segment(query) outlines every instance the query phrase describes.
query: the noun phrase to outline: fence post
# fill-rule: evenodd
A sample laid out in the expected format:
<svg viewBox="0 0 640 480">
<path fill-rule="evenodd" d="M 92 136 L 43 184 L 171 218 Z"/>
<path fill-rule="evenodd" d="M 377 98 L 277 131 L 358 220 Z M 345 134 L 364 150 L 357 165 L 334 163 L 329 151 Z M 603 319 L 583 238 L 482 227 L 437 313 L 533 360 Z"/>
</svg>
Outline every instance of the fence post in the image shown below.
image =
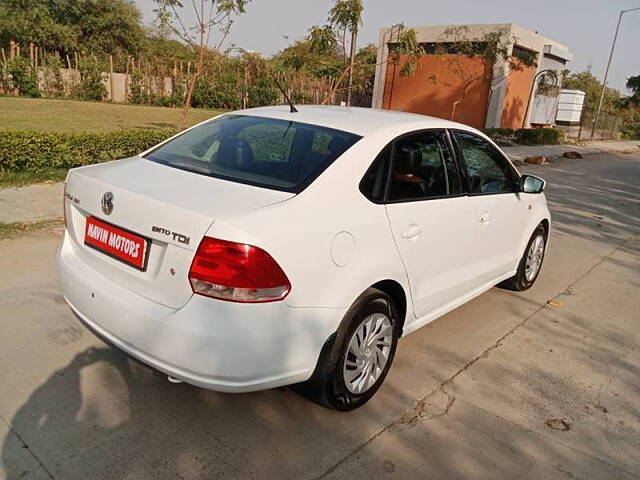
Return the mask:
<svg viewBox="0 0 640 480">
<path fill-rule="evenodd" d="M 125 93 L 124 103 L 128 103 L 129 91 L 129 67 L 130 55 L 127 55 L 126 59 L 125 76 L 125 85 L 124 89 Z"/>
<path fill-rule="evenodd" d="M 109 77 L 110 79 L 110 101 L 113 102 L 115 101 L 114 91 L 113 64 L 113 60 L 112 55 L 109 55 L 110 71 Z"/>
<path fill-rule="evenodd" d="M 579 125 L 578 137 L 578 141 L 580 141 L 584 123 L 586 118 L 586 111 L 587 111 L 583 106 L 581 113 Z"/>
<path fill-rule="evenodd" d="M 172 97 L 175 94 L 176 90 L 177 70 L 177 63 L 175 57 L 173 60 L 173 65 L 171 81 L 171 93 Z M 173 105 L 173 100 L 172 102 L 172 107 Z"/>
<path fill-rule="evenodd" d="M 151 104 L 152 102 L 152 89 L 151 78 L 149 70 L 149 64 L 148 60 L 145 60 L 145 73 L 147 86 L 148 96 L 148 103 Z"/>
<path fill-rule="evenodd" d="M 243 91 L 242 96 L 242 109 L 246 109 L 247 108 L 248 100 L 248 82 L 249 70 L 248 63 L 244 65 Z"/>
</svg>

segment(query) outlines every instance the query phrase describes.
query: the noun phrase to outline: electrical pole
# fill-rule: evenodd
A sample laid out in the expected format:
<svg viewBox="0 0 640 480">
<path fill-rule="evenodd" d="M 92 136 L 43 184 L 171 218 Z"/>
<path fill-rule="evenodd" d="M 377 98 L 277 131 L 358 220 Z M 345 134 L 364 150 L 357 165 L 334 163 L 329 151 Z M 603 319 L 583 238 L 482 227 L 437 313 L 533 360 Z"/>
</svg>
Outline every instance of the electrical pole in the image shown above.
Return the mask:
<svg viewBox="0 0 640 480">
<path fill-rule="evenodd" d="M 603 100 L 605 94 L 608 75 L 614 51 L 623 15 L 628 12 L 640 10 L 640 7 L 625 10 L 621 10 L 618 21 L 614 36 L 610 53 L 607 65 L 605 72 L 602 89 L 599 101 L 595 119 L 592 129 L 590 139 L 593 140 L 593 139 L 601 111 Z"/>
</svg>

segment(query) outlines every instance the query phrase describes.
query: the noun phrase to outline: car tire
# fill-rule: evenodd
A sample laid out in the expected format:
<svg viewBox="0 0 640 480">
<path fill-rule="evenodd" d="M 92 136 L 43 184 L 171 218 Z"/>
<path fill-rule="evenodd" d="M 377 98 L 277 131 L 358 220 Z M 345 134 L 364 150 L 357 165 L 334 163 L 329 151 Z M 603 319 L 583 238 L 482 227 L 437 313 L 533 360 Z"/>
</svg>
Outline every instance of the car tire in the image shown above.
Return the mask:
<svg viewBox="0 0 640 480">
<path fill-rule="evenodd" d="M 524 291 L 532 287 L 536 280 L 540 272 L 546 251 L 547 233 L 543 225 L 541 223 L 533 233 L 528 243 L 524 253 L 518 265 L 517 271 L 515 275 L 499 284 L 499 287 L 514 291 Z M 532 257 L 530 256 L 536 256 L 537 265 L 534 271 L 530 270 Z"/>
<path fill-rule="evenodd" d="M 365 404 L 376 392 L 383 382 L 393 361 L 400 332 L 397 310 L 391 298 L 380 290 L 369 288 L 357 299 L 347 312 L 337 330 L 325 343 L 312 377 L 307 381 L 294 387 L 299 393 L 324 406 L 341 411 L 353 410 Z M 359 358 L 355 356 L 354 351 L 358 351 Z"/>
</svg>

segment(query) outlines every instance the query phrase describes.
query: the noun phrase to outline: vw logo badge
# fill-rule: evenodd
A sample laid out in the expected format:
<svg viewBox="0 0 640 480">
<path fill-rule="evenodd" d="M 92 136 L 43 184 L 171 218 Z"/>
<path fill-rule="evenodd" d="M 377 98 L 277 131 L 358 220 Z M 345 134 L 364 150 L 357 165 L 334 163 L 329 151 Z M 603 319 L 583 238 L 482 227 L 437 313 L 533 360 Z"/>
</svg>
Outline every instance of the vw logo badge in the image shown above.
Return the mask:
<svg viewBox="0 0 640 480">
<path fill-rule="evenodd" d="M 101 205 L 102 210 L 105 215 L 109 215 L 112 213 L 114 206 L 114 196 L 112 192 L 106 192 L 103 196 L 102 198 Z"/>
</svg>

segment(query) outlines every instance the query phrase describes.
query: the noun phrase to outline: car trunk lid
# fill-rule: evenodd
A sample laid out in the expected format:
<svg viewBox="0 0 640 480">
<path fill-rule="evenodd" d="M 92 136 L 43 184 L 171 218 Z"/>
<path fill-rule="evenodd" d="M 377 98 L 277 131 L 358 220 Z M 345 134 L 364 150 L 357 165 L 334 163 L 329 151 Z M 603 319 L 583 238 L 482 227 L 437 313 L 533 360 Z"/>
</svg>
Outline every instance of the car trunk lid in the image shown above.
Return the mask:
<svg viewBox="0 0 640 480">
<path fill-rule="evenodd" d="M 99 274 L 145 297 L 174 308 L 183 306 L 192 295 L 188 274 L 192 259 L 204 234 L 215 220 L 287 200 L 292 194 L 199 175 L 156 163 L 137 157 L 76 169 L 70 172 L 65 190 L 65 205 L 68 232 L 74 240 L 77 254 Z M 99 225 L 106 223 L 129 234 L 147 239 L 149 245 L 144 268 L 136 268 L 117 259 L 115 255 L 102 252 L 93 245 L 85 245 L 85 237 L 88 217 L 94 217 Z M 107 214 L 109 204 L 103 209 L 103 198 L 109 191 L 113 210 Z"/>
</svg>

